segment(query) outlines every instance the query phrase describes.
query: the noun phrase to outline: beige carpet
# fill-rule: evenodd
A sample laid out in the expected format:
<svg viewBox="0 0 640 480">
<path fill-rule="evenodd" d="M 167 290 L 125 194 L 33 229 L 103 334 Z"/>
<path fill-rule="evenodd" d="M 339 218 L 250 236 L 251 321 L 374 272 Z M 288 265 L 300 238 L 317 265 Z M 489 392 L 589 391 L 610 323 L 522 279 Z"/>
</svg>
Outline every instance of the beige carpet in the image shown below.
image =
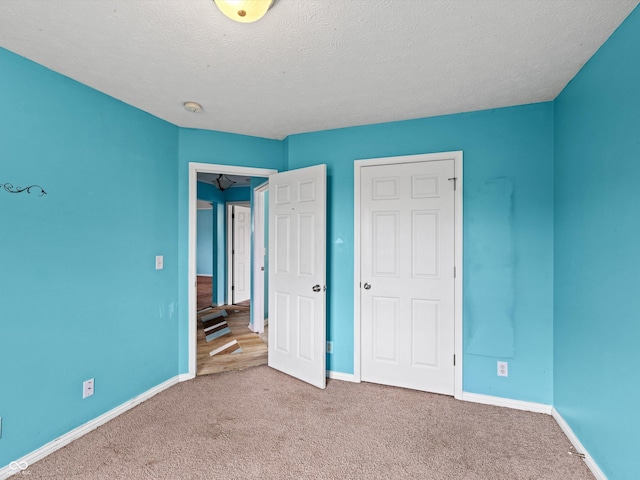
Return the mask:
<svg viewBox="0 0 640 480">
<path fill-rule="evenodd" d="M 23 474 L 32 479 L 353 479 L 593 479 L 582 460 L 569 454 L 570 443 L 550 416 L 457 401 L 449 397 L 375 385 L 330 381 L 326 390 L 320 390 L 263 366 L 240 371 L 200 377 L 171 388 L 28 468 Z"/>
</svg>

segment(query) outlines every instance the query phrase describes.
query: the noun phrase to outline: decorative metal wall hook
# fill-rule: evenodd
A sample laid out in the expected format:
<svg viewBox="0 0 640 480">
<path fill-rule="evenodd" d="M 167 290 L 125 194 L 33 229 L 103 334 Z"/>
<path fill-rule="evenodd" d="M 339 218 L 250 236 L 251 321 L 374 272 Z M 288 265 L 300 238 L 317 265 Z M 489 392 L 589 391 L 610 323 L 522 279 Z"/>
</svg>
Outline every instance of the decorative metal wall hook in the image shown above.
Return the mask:
<svg viewBox="0 0 640 480">
<path fill-rule="evenodd" d="M 32 189 L 38 189 L 41 191 L 39 196 L 43 196 L 47 194 L 47 193 L 41 186 L 37 185 L 31 185 L 27 187 L 23 187 L 15 186 L 10 183 L 3 183 L 5 184 L 0 184 L 0 188 L 3 188 L 6 192 L 11 193 L 19 193 L 26 192 L 30 194 Z"/>
</svg>

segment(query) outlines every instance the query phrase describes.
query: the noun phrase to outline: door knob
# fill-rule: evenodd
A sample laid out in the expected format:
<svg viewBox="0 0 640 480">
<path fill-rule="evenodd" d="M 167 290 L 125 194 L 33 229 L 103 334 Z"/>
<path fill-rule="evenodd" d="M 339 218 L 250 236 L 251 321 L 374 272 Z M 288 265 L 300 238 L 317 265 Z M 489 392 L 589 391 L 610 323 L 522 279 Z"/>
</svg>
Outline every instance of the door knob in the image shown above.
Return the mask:
<svg viewBox="0 0 640 480">
<path fill-rule="evenodd" d="M 312 287 L 313 292 L 320 292 L 321 290 L 321 286 L 318 284 Z"/>
<path fill-rule="evenodd" d="M 365 288 L 363 289 L 369 290 L 371 288 L 371 284 L 367 283 L 365 283 L 363 287 Z"/>
</svg>

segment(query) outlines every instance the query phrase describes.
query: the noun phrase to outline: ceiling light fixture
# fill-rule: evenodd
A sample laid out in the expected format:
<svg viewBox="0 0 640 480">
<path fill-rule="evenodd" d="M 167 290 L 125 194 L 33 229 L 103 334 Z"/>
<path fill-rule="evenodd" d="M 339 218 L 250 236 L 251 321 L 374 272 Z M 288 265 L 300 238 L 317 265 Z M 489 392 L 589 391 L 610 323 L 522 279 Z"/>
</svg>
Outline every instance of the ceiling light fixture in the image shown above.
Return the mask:
<svg viewBox="0 0 640 480">
<path fill-rule="evenodd" d="M 229 18 L 235 21 L 245 23 L 255 22 L 256 21 L 263 17 L 272 4 L 274 0 L 213 0 L 222 13 Z"/>
<path fill-rule="evenodd" d="M 236 182 L 227 176 L 222 174 L 221 174 L 212 182 L 214 182 L 214 186 L 216 186 L 219 190 L 224 191 L 229 188 L 236 183 Z"/>
<path fill-rule="evenodd" d="M 195 102 L 189 101 L 184 103 L 183 105 L 185 109 L 186 110 L 193 113 L 199 113 L 203 111 L 202 107 L 199 103 Z"/>
</svg>

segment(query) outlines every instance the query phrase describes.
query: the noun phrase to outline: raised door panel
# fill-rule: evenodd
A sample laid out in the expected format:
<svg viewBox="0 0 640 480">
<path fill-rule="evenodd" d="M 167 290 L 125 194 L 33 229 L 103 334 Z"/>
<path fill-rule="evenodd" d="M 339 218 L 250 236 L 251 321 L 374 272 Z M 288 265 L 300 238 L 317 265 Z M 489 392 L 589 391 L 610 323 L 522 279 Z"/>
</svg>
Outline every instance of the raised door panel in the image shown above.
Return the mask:
<svg viewBox="0 0 640 480">
<path fill-rule="evenodd" d="M 360 187 L 361 277 L 361 380 L 449 394 L 453 393 L 454 301 L 454 202 L 453 183 L 448 179 L 454 176 L 454 160 L 438 161 L 361 167 Z"/>
<path fill-rule="evenodd" d="M 269 366 L 324 389 L 326 378 L 326 294 L 325 290 L 326 234 L 326 166 L 320 165 L 270 176 L 270 191 L 275 193 L 270 198 L 269 210 L 270 220 L 270 252 L 269 289 L 270 293 L 269 316 L 269 344 L 275 343 L 276 348 L 269 348 Z"/>
</svg>

